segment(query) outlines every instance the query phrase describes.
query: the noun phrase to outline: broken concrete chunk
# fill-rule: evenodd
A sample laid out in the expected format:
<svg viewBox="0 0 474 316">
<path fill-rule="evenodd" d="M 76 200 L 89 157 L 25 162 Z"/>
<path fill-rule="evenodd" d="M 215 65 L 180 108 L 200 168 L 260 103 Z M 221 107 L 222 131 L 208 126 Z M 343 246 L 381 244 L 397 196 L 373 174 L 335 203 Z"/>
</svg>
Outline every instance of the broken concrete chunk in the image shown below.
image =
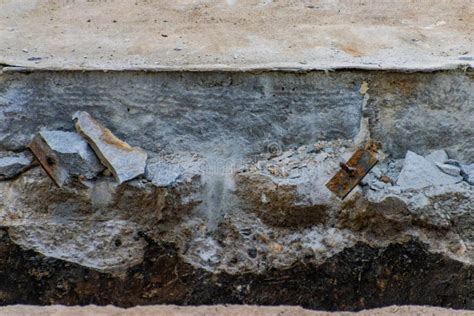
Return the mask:
<svg viewBox="0 0 474 316">
<path fill-rule="evenodd" d="M 442 171 L 447 174 L 454 176 L 459 176 L 461 171 L 460 168 L 454 165 L 450 164 L 436 163 L 436 166 Z"/>
<path fill-rule="evenodd" d="M 76 129 L 87 141 L 91 146 L 103 164 L 106 165 L 113 174 L 116 180 L 120 183 L 130 180 L 144 174 L 147 158 L 147 154 L 142 148 L 133 147 L 119 139 L 108 129 L 101 125 L 86 112 L 81 111 L 74 114 L 72 119 L 76 121 Z"/>
<path fill-rule="evenodd" d="M 451 176 L 443 172 L 433 163 L 427 159 L 410 151 L 408 151 L 406 155 L 402 170 L 401 171 L 397 183 L 401 188 L 402 190 L 419 189 L 431 186 L 443 185 L 456 183 L 460 181 L 462 177 Z"/>
<path fill-rule="evenodd" d="M 29 146 L 31 150 L 40 163 L 43 168 L 56 184 L 60 187 L 73 176 L 83 177 L 91 179 L 97 176 L 104 168 L 88 145 L 86 141 L 80 137 L 77 133 L 60 131 L 42 131 L 36 135 Z"/>
<path fill-rule="evenodd" d="M 0 180 L 5 180 L 10 179 L 18 175 L 24 171 L 29 168 L 32 163 L 32 159 L 31 154 L 25 152 L 22 153 L 0 153 Z"/>
<path fill-rule="evenodd" d="M 446 162 L 448 160 L 448 156 L 445 150 L 435 150 L 425 157 L 427 160 L 433 163 L 438 163 L 442 164 Z"/>
<path fill-rule="evenodd" d="M 184 168 L 180 165 L 163 162 L 154 162 L 147 164 L 145 172 L 145 178 L 152 182 L 155 185 L 159 187 L 169 187 L 173 186 L 184 171 Z"/>
</svg>

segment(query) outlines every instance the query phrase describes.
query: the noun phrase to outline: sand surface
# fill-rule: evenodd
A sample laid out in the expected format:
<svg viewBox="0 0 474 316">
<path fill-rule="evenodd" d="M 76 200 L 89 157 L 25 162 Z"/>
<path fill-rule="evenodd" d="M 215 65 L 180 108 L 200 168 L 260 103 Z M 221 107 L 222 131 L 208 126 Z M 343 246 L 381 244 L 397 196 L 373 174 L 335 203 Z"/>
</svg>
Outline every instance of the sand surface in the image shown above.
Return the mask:
<svg viewBox="0 0 474 316">
<path fill-rule="evenodd" d="M 355 313 L 345 312 L 332 312 L 334 313 L 307 310 L 300 307 L 281 306 L 277 307 L 250 306 L 246 305 L 242 306 L 236 305 L 194 306 L 184 307 L 168 305 L 156 306 L 145 306 L 123 309 L 112 306 L 100 307 L 92 305 L 84 307 L 68 307 L 55 305 L 46 307 L 19 305 L 12 306 L 0 307 L 0 315 L 23 316 L 84 316 L 88 315 L 107 316 L 120 316 L 124 315 L 137 316 L 162 316 L 215 316 L 219 315 L 236 316 L 250 315 L 259 316 L 312 316 L 335 315 L 390 315 L 394 314 L 399 315 L 474 315 L 474 311 L 465 311 L 434 307 L 418 306 L 391 306 L 383 308 L 363 311 Z"/>
<path fill-rule="evenodd" d="M 444 69 L 473 64 L 474 5 L 472 0 L 366 0 L 362 1 L 342 0 L 275 1 L 261 0 L 227 0 L 223 1 L 199 0 L 193 1 L 157 0 L 0 0 L 0 64 L 44 69 L 171 70 L 241 70 L 272 69 L 295 70 L 352 68 L 375 69 L 418 70 Z"/>
</svg>

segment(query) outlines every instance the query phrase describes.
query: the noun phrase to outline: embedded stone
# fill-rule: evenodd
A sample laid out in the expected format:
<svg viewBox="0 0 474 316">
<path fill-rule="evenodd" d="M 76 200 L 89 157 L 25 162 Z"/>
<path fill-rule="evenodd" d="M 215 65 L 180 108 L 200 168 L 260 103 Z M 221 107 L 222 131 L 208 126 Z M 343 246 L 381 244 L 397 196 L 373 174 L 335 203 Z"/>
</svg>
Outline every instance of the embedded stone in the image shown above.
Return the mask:
<svg viewBox="0 0 474 316">
<path fill-rule="evenodd" d="M 436 166 L 442 171 L 447 174 L 454 176 L 459 176 L 460 174 L 461 169 L 455 165 L 449 164 L 436 163 Z"/>
<path fill-rule="evenodd" d="M 439 163 L 443 164 L 444 163 L 448 160 L 448 156 L 445 150 L 434 150 L 436 151 L 432 151 L 429 155 L 425 156 L 426 159 L 433 163 Z"/>
<path fill-rule="evenodd" d="M 145 178 L 150 181 L 155 185 L 159 187 L 169 187 L 173 186 L 184 171 L 184 168 L 181 166 L 176 164 L 172 164 L 164 162 L 157 162 L 159 161 L 147 164 L 145 172 Z"/>
<path fill-rule="evenodd" d="M 461 175 L 462 175 L 464 180 L 469 183 L 469 184 L 474 185 L 474 164 L 461 164 Z"/>
<path fill-rule="evenodd" d="M 119 184 L 132 179 L 144 174 L 146 165 L 147 153 L 142 149 L 137 147 L 133 147 L 118 138 L 108 129 L 104 127 L 98 122 L 88 113 L 83 111 L 74 113 L 73 118 L 77 131 L 83 136 L 90 145 L 101 161 L 112 173 Z"/>
<path fill-rule="evenodd" d="M 402 169 L 398 178 L 397 183 L 401 188 L 403 190 L 419 189 L 432 186 L 452 184 L 460 181 L 462 177 L 454 177 L 443 172 L 433 163 L 427 159 L 410 151 L 408 151 L 405 158 Z"/>
<path fill-rule="evenodd" d="M 95 177 L 104 170 L 104 165 L 103 167 L 85 140 L 80 137 L 77 133 L 61 131 L 42 131 L 35 136 L 29 146 L 29 147 L 45 171 L 59 187 L 63 186 L 73 176 L 91 179 Z"/>
<path fill-rule="evenodd" d="M 139 263 L 143 260 L 144 250 L 146 243 L 144 239 L 139 236 L 139 227 L 133 222 L 113 219 L 105 221 L 91 221 L 85 220 L 81 221 L 65 220 L 58 222 L 52 220 L 42 225 L 18 225 L 10 228 L 9 235 L 15 243 L 26 248 L 32 249 L 49 257 L 79 264 L 102 272 L 122 270 Z"/>
<path fill-rule="evenodd" d="M 18 175 L 30 167 L 32 163 L 32 159 L 31 155 L 26 152 L 20 153 L 6 153 L 0 154 L 0 180 L 5 180 L 10 179 Z"/>
</svg>

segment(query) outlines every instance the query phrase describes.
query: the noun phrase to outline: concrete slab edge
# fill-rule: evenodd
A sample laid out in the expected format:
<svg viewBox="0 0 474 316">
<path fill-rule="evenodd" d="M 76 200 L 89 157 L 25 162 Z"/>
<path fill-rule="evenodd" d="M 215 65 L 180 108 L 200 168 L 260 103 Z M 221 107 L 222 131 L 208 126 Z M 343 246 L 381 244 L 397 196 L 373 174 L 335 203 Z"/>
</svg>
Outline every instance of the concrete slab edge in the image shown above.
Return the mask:
<svg viewBox="0 0 474 316">
<path fill-rule="evenodd" d="M 11 65 L 0 60 L 0 71 L 4 73 L 33 72 L 53 71 L 58 72 L 62 71 L 85 72 L 93 71 L 116 72 L 213 72 L 256 72 L 277 71 L 288 72 L 333 71 L 356 70 L 379 71 L 402 72 L 406 73 L 417 72 L 431 72 L 461 69 L 470 69 L 474 68 L 474 62 L 460 63 L 428 64 L 418 64 L 401 66 L 397 65 L 354 64 L 313 65 L 309 64 L 305 65 L 294 63 L 259 64 L 242 67 L 223 64 L 201 65 L 169 66 L 129 67 L 70 67 L 66 66 L 62 67 L 36 67 L 16 65 Z"/>
</svg>

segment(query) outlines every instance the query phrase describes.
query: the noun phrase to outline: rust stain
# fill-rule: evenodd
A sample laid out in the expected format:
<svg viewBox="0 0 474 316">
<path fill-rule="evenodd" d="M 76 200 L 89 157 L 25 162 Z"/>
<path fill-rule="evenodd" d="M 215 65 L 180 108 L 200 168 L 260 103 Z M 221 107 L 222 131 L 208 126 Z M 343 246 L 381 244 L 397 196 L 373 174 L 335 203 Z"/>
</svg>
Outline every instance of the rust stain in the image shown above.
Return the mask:
<svg viewBox="0 0 474 316">
<path fill-rule="evenodd" d="M 339 197 L 339 198 L 344 199 L 363 178 L 378 161 L 374 154 L 380 145 L 376 143 L 371 143 L 364 148 L 358 149 L 346 163 L 341 163 L 341 168 L 331 180 L 325 186 Z"/>
<path fill-rule="evenodd" d="M 358 49 L 358 48 L 350 46 L 342 46 L 341 49 L 346 53 L 353 56 L 354 57 L 360 57 L 365 55 L 365 53 Z"/>
<path fill-rule="evenodd" d="M 111 145 L 124 150 L 128 151 L 132 151 L 133 149 L 129 144 L 121 140 L 114 135 L 109 129 L 101 127 L 102 131 L 102 137 L 103 141 Z"/>
</svg>

